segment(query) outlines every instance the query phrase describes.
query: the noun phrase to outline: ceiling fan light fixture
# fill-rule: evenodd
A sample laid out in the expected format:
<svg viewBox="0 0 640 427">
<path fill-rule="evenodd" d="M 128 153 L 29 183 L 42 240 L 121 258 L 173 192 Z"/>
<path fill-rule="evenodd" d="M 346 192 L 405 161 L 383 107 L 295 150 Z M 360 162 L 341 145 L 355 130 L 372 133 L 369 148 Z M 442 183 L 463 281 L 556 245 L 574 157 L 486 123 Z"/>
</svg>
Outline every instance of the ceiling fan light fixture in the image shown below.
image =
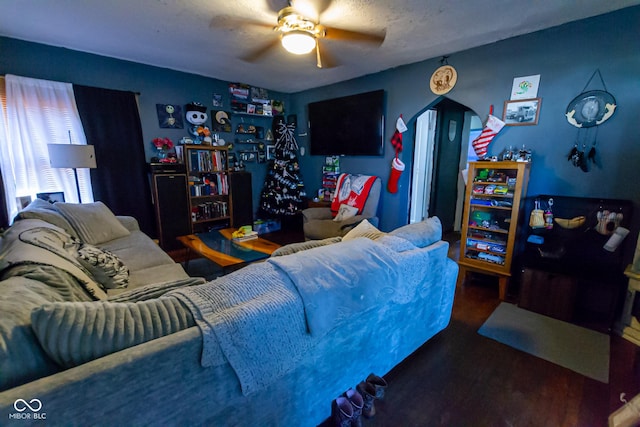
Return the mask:
<svg viewBox="0 0 640 427">
<path fill-rule="evenodd" d="M 290 53 L 300 55 L 309 53 L 316 47 L 316 40 L 311 34 L 305 31 L 296 30 L 290 31 L 282 35 L 281 41 L 284 48 Z"/>
</svg>

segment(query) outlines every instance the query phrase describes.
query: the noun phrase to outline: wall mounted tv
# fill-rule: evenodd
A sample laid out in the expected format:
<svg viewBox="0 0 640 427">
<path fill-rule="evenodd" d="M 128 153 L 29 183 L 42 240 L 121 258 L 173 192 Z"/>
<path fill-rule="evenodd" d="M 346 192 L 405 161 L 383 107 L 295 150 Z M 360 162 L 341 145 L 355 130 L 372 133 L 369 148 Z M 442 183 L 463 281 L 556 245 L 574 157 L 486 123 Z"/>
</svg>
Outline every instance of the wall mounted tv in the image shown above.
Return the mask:
<svg viewBox="0 0 640 427">
<path fill-rule="evenodd" d="M 310 155 L 378 156 L 382 156 L 384 152 L 384 130 L 385 104 L 384 89 L 369 92 L 310 103 L 308 107 L 310 139 Z"/>
</svg>

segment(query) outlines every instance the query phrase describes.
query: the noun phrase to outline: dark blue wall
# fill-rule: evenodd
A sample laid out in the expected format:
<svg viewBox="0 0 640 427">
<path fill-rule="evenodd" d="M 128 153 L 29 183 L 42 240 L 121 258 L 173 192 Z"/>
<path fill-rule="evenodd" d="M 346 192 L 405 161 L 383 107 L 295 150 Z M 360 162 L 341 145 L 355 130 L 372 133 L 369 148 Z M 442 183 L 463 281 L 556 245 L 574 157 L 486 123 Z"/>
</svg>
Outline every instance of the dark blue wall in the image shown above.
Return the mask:
<svg viewBox="0 0 640 427">
<path fill-rule="evenodd" d="M 139 93 L 139 108 L 147 161 L 155 154 L 151 140 L 157 137 L 166 136 L 177 142 L 184 136 L 189 136 L 186 126 L 182 129 L 163 129 L 159 127 L 155 104 L 171 103 L 183 106 L 188 103 L 194 101 L 204 104 L 209 110 L 213 109 L 212 98 L 214 93 L 223 94 L 224 110 L 230 111 L 229 106 L 228 82 L 191 74 L 85 53 L 7 38 L 0 37 L 0 74 L 12 74 L 29 77 Z M 266 164 L 247 163 L 247 170 L 252 172 L 254 211 L 257 205 L 266 173 Z M 271 120 L 260 117 L 242 116 L 244 122 L 261 126 L 270 125 Z M 270 91 L 270 97 L 288 102 L 288 94 Z M 232 134 L 220 134 L 227 141 L 234 138 Z M 234 125 L 239 122 L 239 117 L 234 116 Z M 246 144 L 235 148 L 249 148 Z"/>
<path fill-rule="evenodd" d="M 504 101 L 509 99 L 513 77 L 541 74 L 538 96 L 542 99 L 538 126 L 507 126 L 489 147 L 489 155 L 499 154 L 504 147 L 525 145 L 534 151 L 528 194 L 555 194 L 571 196 L 630 199 L 635 202 L 636 214 L 633 228 L 637 231 L 640 218 L 640 190 L 637 185 L 640 180 L 640 131 L 637 127 L 640 107 L 640 6 L 449 55 L 448 62 L 457 69 L 458 83 L 446 96 L 472 109 L 485 121 L 491 104 L 495 115 L 501 118 Z M 401 158 L 410 166 L 412 155 L 416 117 L 438 100 L 429 88 L 430 75 L 440 66 L 440 57 L 330 86 L 293 94 L 291 100 L 302 124 L 306 122 L 306 104 L 314 101 L 378 89 L 385 89 L 387 97 L 386 137 L 390 140 L 398 116 L 402 114 L 410 129 L 403 135 L 404 149 Z M 570 101 L 580 93 L 596 69 L 600 70 L 608 90 L 616 99 L 618 107 L 613 117 L 598 128 L 597 147 L 601 167 L 586 173 L 568 163 L 567 156 L 579 132 L 565 120 L 565 110 Z M 385 192 L 382 198 L 381 229 L 388 230 L 407 222 L 411 171 L 408 167 L 401 176 L 399 193 Z M 342 170 L 381 176 L 386 184 L 394 152 L 389 142 L 383 158 L 343 157 L 341 163 Z M 319 188 L 323 157 L 306 155 L 301 162 L 309 188 Z M 597 76 L 588 89 L 603 89 Z M 308 137 L 301 137 L 298 142 L 308 149 Z"/>
<path fill-rule="evenodd" d="M 448 97 L 471 108 L 485 120 L 491 104 L 495 115 L 502 117 L 503 102 L 508 99 L 514 77 L 541 74 L 539 93 L 542 100 L 538 126 L 507 127 L 490 145 L 490 154 L 498 154 L 504 147 L 525 145 L 534 151 L 529 194 L 557 194 L 571 196 L 631 199 L 635 202 L 636 212 L 632 236 L 637 234 L 640 215 L 639 167 L 636 163 L 640 157 L 640 141 L 637 125 L 640 108 L 640 46 L 638 42 L 640 23 L 640 7 L 633 7 L 616 12 L 450 55 L 448 62 L 458 71 L 458 82 Z M 228 106 L 227 82 L 165 69 L 4 38 L 0 38 L 0 72 L 87 85 L 140 92 L 140 111 L 147 154 L 151 156 L 151 140 L 157 136 L 169 136 L 175 141 L 186 135 L 186 131 L 159 129 L 154 104 L 198 101 L 210 106 L 212 93 L 223 93 Z M 299 134 L 307 131 L 306 106 L 309 102 L 384 88 L 387 98 L 386 141 L 390 139 L 397 118 L 401 113 L 410 127 L 404 135 L 403 161 L 409 166 L 401 176 L 399 193 L 393 194 L 384 191 L 381 203 L 381 229 L 388 230 L 407 222 L 415 118 L 438 100 L 429 88 L 429 77 L 440 64 L 439 57 L 329 86 L 292 94 L 271 94 L 287 103 L 287 112 L 298 114 Z M 568 103 L 580 93 L 596 68 L 600 70 L 609 92 L 615 96 L 618 107 L 614 116 L 598 128 L 598 150 L 601 166 L 585 174 L 565 159 L 578 134 L 577 129 L 567 123 L 564 114 Z M 389 175 L 393 149 L 388 143 L 383 157 L 346 157 L 342 159 L 342 170 L 382 176 L 385 186 Z M 299 160 L 308 192 L 311 196 L 320 186 L 323 157 L 306 154 Z M 250 165 L 254 183 L 254 201 L 258 200 L 265 173 L 264 165 Z M 298 143 L 308 151 L 308 136 L 298 136 Z M 589 89 L 601 89 L 599 80 L 595 79 Z"/>
</svg>

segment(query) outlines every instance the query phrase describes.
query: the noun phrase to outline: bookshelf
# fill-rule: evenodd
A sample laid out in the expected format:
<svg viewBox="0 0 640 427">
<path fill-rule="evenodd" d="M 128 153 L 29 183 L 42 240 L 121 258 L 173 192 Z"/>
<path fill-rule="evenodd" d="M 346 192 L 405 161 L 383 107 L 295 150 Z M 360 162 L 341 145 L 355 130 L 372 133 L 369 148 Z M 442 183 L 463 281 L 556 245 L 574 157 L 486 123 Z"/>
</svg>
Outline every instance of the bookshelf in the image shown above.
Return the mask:
<svg viewBox="0 0 640 427">
<path fill-rule="evenodd" d="M 231 195 L 229 183 L 229 176 L 228 153 L 227 147 L 217 146 L 189 145 L 182 145 L 177 151 L 186 167 L 188 177 L 187 192 L 191 217 L 192 233 L 202 232 L 217 228 L 233 227 Z"/>
</svg>

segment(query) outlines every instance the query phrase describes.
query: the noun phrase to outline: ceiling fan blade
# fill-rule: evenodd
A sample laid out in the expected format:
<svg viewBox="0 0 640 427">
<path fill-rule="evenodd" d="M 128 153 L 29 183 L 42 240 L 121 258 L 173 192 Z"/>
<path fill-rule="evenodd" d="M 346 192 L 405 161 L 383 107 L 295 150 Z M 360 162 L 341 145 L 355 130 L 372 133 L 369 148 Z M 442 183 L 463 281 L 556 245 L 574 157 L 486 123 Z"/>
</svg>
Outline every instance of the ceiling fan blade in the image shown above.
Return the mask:
<svg viewBox="0 0 640 427">
<path fill-rule="evenodd" d="M 325 26 L 325 38 L 333 40 L 351 41 L 371 43 L 379 45 L 384 41 L 386 34 L 385 30 L 379 33 L 367 33 L 336 28 Z"/>
<path fill-rule="evenodd" d="M 244 27 L 261 28 L 269 30 L 273 30 L 275 25 L 254 20 L 243 18 L 226 15 L 219 15 L 213 17 L 209 24 L 209 28 L 233 29 L 240 29 Z"/>
<path fill-rule="evenodd" d="M 277 47 L 280 43 L 280 38 L 274 38 L 273 40 L 258 47 L 250 51 L 246 54 L 241 57 L 242 60 L 248 62 L 254 62 L 258 60 L 267 53 L 271 50 Z"/>
<path fill-rule="evenodd" d="M 334 0 L 314 0 L 313 2 L 315 6 L 315 8 L 319 17 L 330 7 L 333 1 Z"/>
<path fill-rule="evenodd" d="M 289 2 L 291 7 L 292 7 L 298 12 L 316 22 L 318 22 L 323 13 L 330 7 L 333 0 L 290 0 Z"/>
<path fill-rule="evenodd" d="M 316 64 L 318 68 L 333 68 L 337 66 L 337 62 L 333 56 L 328 53 L 324 47 L 320 42 L 320 40 L 316 40 Z"/>
</svg>

